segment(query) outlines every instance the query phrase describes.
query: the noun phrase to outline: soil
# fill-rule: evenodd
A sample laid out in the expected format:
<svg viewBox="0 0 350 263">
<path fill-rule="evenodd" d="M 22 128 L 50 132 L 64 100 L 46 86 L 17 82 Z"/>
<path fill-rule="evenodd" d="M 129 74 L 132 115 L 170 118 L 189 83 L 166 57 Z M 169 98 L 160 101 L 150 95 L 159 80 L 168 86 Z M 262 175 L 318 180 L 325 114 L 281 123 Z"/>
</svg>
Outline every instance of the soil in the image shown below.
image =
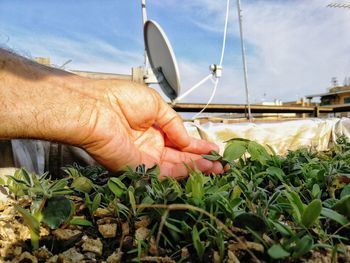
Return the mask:
<svg viewBox="0 0 350 263">
<path fill-rule="evenodd" d="M 57 262 L 62 263 L 85 262 L 85 263 L 96 262 L 116 263 L 117 262 L 133 262 L 134 255 L 128 254 L 129 251 L 135 248 L 134 235 L 139 239 L 147 238 L 149 219 L 146 218 L 135 224 L 137 228 L 134 234 L 130 233 L 129 227 L 126 222 L 119 222 L 115 219 L 110 217 L 107 211 L 100 210 L 97 214 L 99 217 L 95 217 L 96 227 L 84 227 L 73 225 L 62 226 L 59 230 L 51 230 L 42 226 L 40 237 L 40 245 L 38 250 L 33 251 L 31 247 L 29 230 L 23 223 L 22 217 L 20 216 L 12 205 L 14 201 L 9 200 L 5 203 L 0 201 L 0 262 L 9 263 L 38 263 L 42 262 L 51 263 Z M 264 248 L 260 244 L 252 242 L 247 242 L 245 247 L 240 247 L 240 244 L 231 242 L 227 246 L 227 257 L 226 262 L 234 263 L 239 262 L 247 262 L 248 258 L 244 256 L 247 249 L 254 251 L 256 255 L 262 255 L 259 259 L 266 262 L 263 257 Z M 168 251 L 160 251 L 165 256 L 157 256 L 153 252 L 154 256 L 140 257 L 142 262 L 176 262 L 166 255 Z M 108 231 L 109 237 L 105 238 L 99 230 L 98 226 L 108 223 L 116 223 L 117 227 L 113 238 Z M 306 262 L 330 262 L 331 254 L 315 252 Z M 181 254 L 180 258 L 187 258 L 181 262 L 198 262 L 191 260 L 191 255 L 192 251 L 186 247 L 177 252 Z M 217 252 L 213 252 L 204 254 L 204 262 L 221 262 Z M 81 204 L 78 197 L 74 197 L 77 207 Z M 24 203 L 30 203 L 30 200 L 22 200 L 18 201 Z M 83 215 L 85 210 L 81 210 Z"/>
</svg>

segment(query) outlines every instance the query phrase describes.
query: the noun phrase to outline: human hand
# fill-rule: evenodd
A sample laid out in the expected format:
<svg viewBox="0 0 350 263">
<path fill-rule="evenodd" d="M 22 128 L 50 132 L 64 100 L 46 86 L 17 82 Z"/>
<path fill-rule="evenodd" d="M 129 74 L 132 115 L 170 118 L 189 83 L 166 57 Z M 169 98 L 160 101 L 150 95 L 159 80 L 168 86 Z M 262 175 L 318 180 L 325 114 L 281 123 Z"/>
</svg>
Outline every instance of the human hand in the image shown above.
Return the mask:
<svg viewBox="0 0 350 263">
<path fill-rule="evenodd" d="M 84 128 L 77 132 L 73 143 L 79 145 L 88 152 L 100 163 L 112 170 L 118 170 L 127 165 L 134 167 L 142 163 L 149 167 L 155 164 L 159 164 L 162 176 L 171 176 L 175 178 L 182 178 L 187 176 L 188 172 L 184 163 L 193 169 L 195 168 L 205 173 L 212 173 L 219 174 L 223 172 L 223 168 L 219 162 L 210 162 L 200 156 L 218 148 L 215 144 L 202 140 L 191 138 L 188 134 L 179 115 L 167 105 L 158 93 L 152 89 L 129 81 L 111 80 L 93 81 L 88 90 L 93 91 L 90 95 L 95 103 L 91 105 L 85 105 L 85 109 L 89 109 L 90 118 Z"/>
<path fill-rule="evenodd" d="M 213 162 L 203 159 L 201 155 L 217 149 L 216 145 L 189 137 L 179 116 L 163 101 L 158 93 L 147 87 L 129 81 L 113 80 L 95 80 L 81 77 L 61 70 L 40 65 L 6 50 L 0 48 L 0 62 L 1 66 L 0 77 L 2 85 L 0 91 L 0 124 L 0 139 L 25 138 L 40 139 L 65 143 L 82 147 L 99 162 L 112 170 L 118 170 L 127 165 L 134 167 L 143 163 L 149 167 L 159 163 L 162 175 L 178 178 L 185 177 L 188 173 L 184 163 L 205 173 L 220 173 L 224 170 L 219 162 Z"/>
</svg>

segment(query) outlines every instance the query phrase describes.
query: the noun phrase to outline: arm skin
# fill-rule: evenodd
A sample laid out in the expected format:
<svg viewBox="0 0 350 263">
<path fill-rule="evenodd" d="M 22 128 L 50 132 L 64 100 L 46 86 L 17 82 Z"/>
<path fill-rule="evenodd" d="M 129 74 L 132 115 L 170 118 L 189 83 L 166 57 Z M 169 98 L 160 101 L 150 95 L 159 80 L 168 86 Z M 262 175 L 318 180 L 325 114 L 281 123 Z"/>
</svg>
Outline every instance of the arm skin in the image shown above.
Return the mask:
<svg viewBox="0 0 350 263">
<path fill-rule="evenodd" d="M 220 163 L 203 159 L 200 155 L 218 149 L 216 145 L 203 140 L 199 140 L 192 138 L 187 134 L 182 121 L 178 114 L 165 103 L 157 92 L 150 88 L 129 81 L 115 80 L 95 80 L 81 77 L 56 69 L 44 66 L 14 54 L 0 48 L 0 138 L 4 139 L 17 138 L 26 138 L 50 140 L 78 146 L 84 149 L 97 161 L 111 170 L 119 170 L 128 165 L 134 167 L 142 163 L 149 167 L 159 163 L 162 176 L 171 176 L 178 179 L 186 177 L 188 173 L 184 163 L 205 173 L 222 173 L 223 169 Z"/>
</svg>

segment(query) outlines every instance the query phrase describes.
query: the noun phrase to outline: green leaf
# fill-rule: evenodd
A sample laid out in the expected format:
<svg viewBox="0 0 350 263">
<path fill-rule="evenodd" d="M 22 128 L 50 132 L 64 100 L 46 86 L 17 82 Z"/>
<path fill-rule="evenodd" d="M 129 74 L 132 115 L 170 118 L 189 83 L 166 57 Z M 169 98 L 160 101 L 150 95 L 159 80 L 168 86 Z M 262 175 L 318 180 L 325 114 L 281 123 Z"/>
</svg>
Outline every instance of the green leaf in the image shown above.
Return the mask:
<svg viewBox="0 0 350 263">
<path fill-rule="evenodd" d="M 121 197 L 123 194 L 127 189 L 127 188 L 123 182 L 118 178 L 113 177 L 109 179 L 107 184 L 108 184 L 109 189 L 114 193 L 116 197 Z"/>
<path fill-rule="evenodd" d="M 64 178 L 62 179 L 61 179 L 55 182 L 50 185 L 49 189 L 54 192 L 55 191 L 60 191 L 64 189 L 65 190 L 66 190 L 65 186 L 66 187 L 68 183 L 68 178 Z"/>
<path fill-rule="evenodd" d="M 291 191 L 285 191 L 287 190 L 283 191 L 285 196 L 286 196 L 292 208 L 292 214 L 297 221 L 300 222 L 301 222 L 301 217 L 304 211 L 304 205 L 301 200 L 298 194 L 298 193 Z"/>
<path fill-rule="evenodd" d="M 75 225 L 86 226 L 93 226 L 92 222 L 90 222 L 90 221 L 83 218 L 75 217 L 73 217 L 69 222 L 69 224 Z"/>
<path fill-rule="evenodd" d="M 323 200 L 323 206 L 327 208 L 330 208 L 330 210 L 333 206 L 337 201 L 338 200 L 333 198 L 329 198 L 325 200 Z"/>
<path fill-rule="evenodd" d="M 28 186 L 27 188 L 26 182 L 20 179 L 19 178 L 20 173 L 18 171 L 20 170 L 17 170 L 14 176 L 6 176 L 8 177 L 7 186 L 12 193 L 16 196 L 22 196 L 26 194 L 27 192 Z"/>
<path fill-rule="evenodd" d="M 27 186 L 31 187 L 34 186 L 32 178 L 32 176 L 37 176 L 34 174 L 31 175 L 23 168 L 22 167 L 19 171 L 20 175 L 20 179 L 21 178 L 26 182 Z"/>
<path fill-rule="evenodd" d="M 344 197 L 348 195 L 350 195 L 350 184 L 349 184 L 345 186 L 342 190 L 340 194 L 340 198 L 342 199 Z"/>
<path fill-rule="evenodd" d="M 293 191 L 289 192 L 290 196 L 291 195 L 294 205 L 295 203 L 299 210 L 299 212 L 302 214 L 303 213 L 305 208 L 304 208 L 305 206 L 301 200 L 299 194 L 297 192 Z"/>
<path fill-rule="evenodd" d="M 314 199 L 305 209 L 303 214 L 302 215 L 302 224 L 306 227 L 308 228 L 313 225 L 320 215 L 322 209 L 322 205 L 321 200 L 317 199 Z"/>
<path fill-rule="evenodd" d="M 175 225 L 171 223 L 167 220 L 166 222 L 165 220 L 165 226 L 170 229 L 180 234 L 184 234 L 182 233 L 184 232 Z"/>
<path fill-rule="evenodd" d="M 272 176 L 278 178 L 279 181 L 284 182 L 285 178 L 285 174 L 281 168 L 271 166 L 266 169 L 266 171 L 267 173 Z"/>
<path fill-rule="evenodd" d="M 288 225 L 283 224 L 278 221 L 269 220 L 273 225 L 275 229 L 279 232 L 284 236 L 291 236 L 293 235 L 293 231 L 290 229 Z"/>
<path fill-rule="evenodd" d="M 134 194 L 132 190 L 133 190 L 133 188 L 131 185 L 128 190 L 129 200 L 131 206 L 134 214 L 136 214 L 136 202 Z"/>
<path fill-rule="evenodd" d="M 281 195 L 281 191 L 275 191 L 269 199 L 268 202 L 268 206 L 274 204 L 278 199 Z"/>
<path fill-rule="evenodd" d="M 296 247 L 295 245 L 294 250 L 293 257 L 298 258 L 304 255 L 309 252 L 312 248 L 314 244 L 312 237 L 305 235 L 305 236 L 296 242 Z"/>
<path fill-rule="evenodd" d="M 347 195 L 340 200 L 336 202 L 332 208 L 334 210 L 347 217 L 348 218 L 350 218 L 350 195 Z"/>
<path fill-rule="evenodd" d="M 156 178 L 158 177 L 160 173 L 160 169 L 158 165 L 154 165 L 154 166 L 148 169 L 147 168 L 146 174 L 152 177 Z"/>
<path fill-rule="evenodd" d="M 47 199 L 45 206 L 42 211 L 42 217 L 43 215 L 42 222 L 44 223 L 52 229 L 56 229 L 57 228 L 62 224 L 68 221 L 70 218 L 74 209 L 74 205 L 72 201 L 63 196 L 57 196 Z"/>
<path fill-rule="evenodd" d="M 93 183 L 92 182 L 89 178 L 82 176 L 81 177 L 77 177 L 73 179 L 73 181 L 71 185 L 71 187 L 78 191 L 86 193 L 90 193 L 93 187 Z"/>
<path fill-rule="evenodd" d="M 209 153 L 211 154 L 206 154 L 202 155 L 202 157 L 208 160 L 212 161 L 216 161 L 222 159 L 222 156 L 218 153 L 215 151 L 213 150 Z"/>
<path fill-rule="evenodd" d="M 30 229 L 32 231 L 38 235 L 40 234 L 40 222 L 28 211 L 20 206 L 16 204 L 14 204 L 14 206 L 18 212 L 22 215 L 23 218 L 25 223 Z"/>
<path fill-rule="evenodd" d="M 195 172 L 191 173 L 186 183 L 186 194 L 191 198 L 195 205 L 200 205 L 201 202 L 202 204 L 204 193 L 204 187 L 205 183 L 208 178 L 205 178 L 203 174 L 199 172 Z"/>
<path fill-rule="evenodd" d="M 232 138 L 228 140 L 224 141 L 224 143 L 226 143 L 234 141 L 240 141 L 244 142 L 249 143 L 251 140 L 243 138 L 236 137 L 238 138 Z"/>
<path fill-rule="evenodd" d="M 194 226 L 192 230 L 192 241 L 198 256 L 200 260 L 201 262 L 204 254 L 205 248 L 205 247 L 203 243 L 200 239 L 199 233 L 196 226 Z"/>
<path fill-rule="evenodd" d="M 85 194 L 85 204 L 88 206 L 92 204 L 92 202 L 89 195 L 87 193 L 83 193 Z"/>
<path fill-rule="evenodd" d="M 31 214 L 25 209 L 16 204 L 14 204 L 15 209 L 22 215 L 24 222 L 30 230 L 31 240 L 31 244 L 34 250 L 39 248 L 40 228 L 40 222 Z"/>
<path fill-rule="evenodd" d="M 74 192 L 72 190 L 68 189 L 61 189 L 63 190 L 58 190 L 51 193 L 51 196 L 68 195 L 70 195 Z"/>
<path fill-rule="evenodd" d="M 337 222 L 342 225 L 345 225 L 349 223 L 349 220 L 344 216 L 338 213 L 337 212 L 330 209 L 326 208 L 323 207 L 321 211 L 321 215 Z"/>
<path fill-rule="evenodd" d="M 246 152 L 247 148 L 247 142 L 245 141 L 235 140 L 231 140 L 226 144 L 225 149 L 223 155 L 223 159 L 227 161 L 233 161 L 240 158 Z"/>
<path fill-rule="evenodd" d="M 318 184 L 314 184 L 312 190 L 312 197 L 315 198 L 319 198 L 319 195 L 321 191 L 320 186 Z"/>
<path fill-rule="evenodd" d="M 82 176 L 81 172 L 76 168 L 71 166 L 69 167 L 65 167 L 63 170 L 67 175 L 73 178 L 76 178 Z"/>
<path fill-rule="evenodd" d="M 274 245 L 268 249 L 268 253 L 271 258 L 276 259 L 280 259 L 285 258 L 291 255 L 290 254 L 290 253 L 285 250 L 280 244 L 276 244 Z"/>
<path fill-rule="evenodd" d="M 94 198 L 91 205 L 91 214 L 94 215 L 99 206 L 100 206 L 102 194 L 101 193 L 97 193 Z"/>
<path fill-rule="evenodd" d="M 263 165 L 266 165 L 266 162 L 271 159 L 271 157 L 263 146 L 253 141 L 252 141 L 248 143 L 248 149 L 247 147 L 248 152 L 251 156 L 251 159 L 259 162 Z"/>
<path fill-rule="evenodd" d="M 155 203 L 155 201 L 149 196 L 145 196 L 145 199 L 144 197 L 141 203 L 141 204 L 150 205 Z"/>
<path fill-rule="evenodd" d="M 32 202 L 31 203 L 30 210 L 32 215 L 40 222 L 41 222 L 42 218 L 42 209 L 44 206 L 46 202 L 47 198 L 33 198 Z"/>
</svg>

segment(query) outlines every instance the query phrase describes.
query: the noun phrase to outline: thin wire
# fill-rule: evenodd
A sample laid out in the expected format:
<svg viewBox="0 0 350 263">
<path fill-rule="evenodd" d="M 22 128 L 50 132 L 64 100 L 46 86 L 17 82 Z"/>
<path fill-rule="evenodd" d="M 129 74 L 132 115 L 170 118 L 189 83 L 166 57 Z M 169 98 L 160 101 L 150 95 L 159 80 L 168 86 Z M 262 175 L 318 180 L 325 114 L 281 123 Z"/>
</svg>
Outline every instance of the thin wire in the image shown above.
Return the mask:
<svg viewBox="0 0 350 263">
<path fill-rule="evenodd" d="M 174 100 L 174 104 L 175 103 L 183 99 L 184 98 L 194 90 L 204 83 L 211 77 L 212 77 L 212 74 L 210 74 L 204 78 L 190 89 Z"/>
<path fill-rule="evenodd" d="M 223 61 L 224 57 L 225 48 L 226 44 L 227 28 L 228 24 L 229 10 L 229 6 L 230 2 L 231 1 L 227 0 L 226 13 L 225 21 L 224 32 L 222 48 L 221 56 L 219 65 L 222 66 Z"/>
<path fill-rule="evenodd" d="M 202 110 L 195 115 L 194 116 L 192 119 L 194 119 L 198 118 L 201 113 L 205 110 L 212 101 L 216 93 L 217 88 L 219 80 L 217 77 L 215 80 L 215 82 L 214 86 L 213 91 L 210 98 L 209 99 L 207 103 Z"/>
<path fill-rule="evenodd" d="M 227 0 L 226 10 L 225 23 L 223 36 L 223 40 L 221 54 L 219 66 L 220 68 L 221 69 L 224 57 L 226 43 L 227 31 L 228 22 L 229 12 L 229 8 L 230 0 Z M 195 119 L 199 117 L 201 113 L 205 112 L 204 111 L 212 101 L 216 93 L 218 84 L 219 83 L 219 79 L 217 76 L 216 78 L 211 96 L 208 101 L 207 103 L 202 110 L 193 116 L 192 119 Z"/>
</svg>

